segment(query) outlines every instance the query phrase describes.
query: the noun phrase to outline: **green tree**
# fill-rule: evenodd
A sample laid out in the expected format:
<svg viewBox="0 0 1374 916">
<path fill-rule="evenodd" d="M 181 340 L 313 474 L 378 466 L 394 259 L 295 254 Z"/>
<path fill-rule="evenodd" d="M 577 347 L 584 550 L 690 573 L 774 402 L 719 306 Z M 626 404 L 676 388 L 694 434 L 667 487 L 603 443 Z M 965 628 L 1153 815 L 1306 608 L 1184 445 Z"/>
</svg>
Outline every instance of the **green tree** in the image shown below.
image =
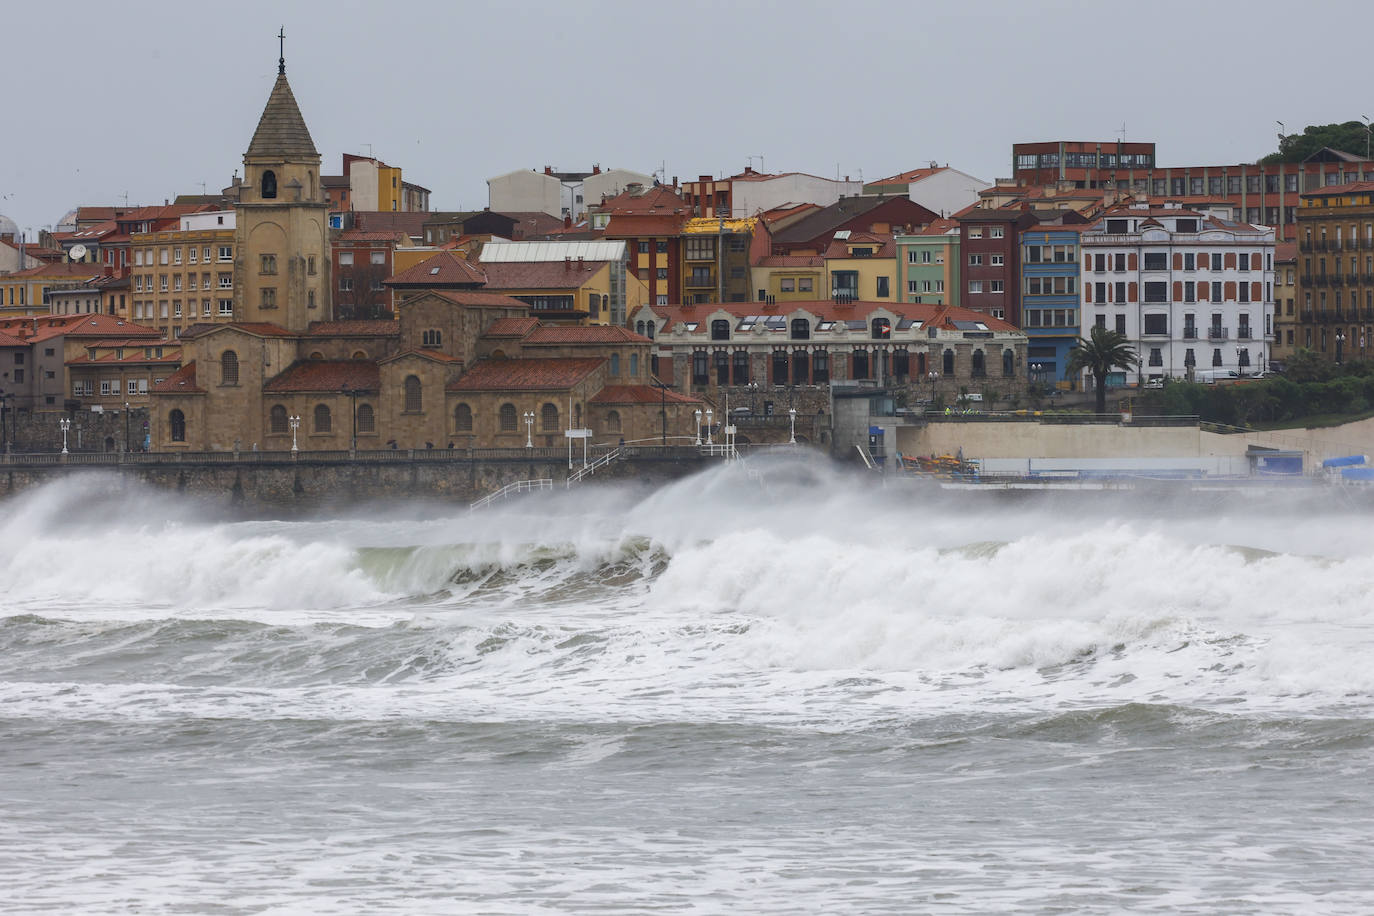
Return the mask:
<svg viewBox="0 0 1374 916">
<path fill-rule="evenodd" d="M 1286 135 L 1281 138 L 1279 151 L 1265 156 L 1259 162 L 1264 164 L 1301 162 L 1314 153 L 1325 147 L 1361 156 L 1365 155 L 1369 139 L 1364 122 L 1354 120 L 1346 122 L 1307 126 L 1301 134 Z"/>
<path fill-rule="evenodd" d="M 1106 413 L 1106 378 L 1115 369 L 1127 370 L 1139 364 L 1139 358 L 1122 334 L 1100 326 L 1093 326 L 1089 338 L 1079 338 L 1077 346 L 1069 353 L 1066 368 L 1067 373 L 1074 374 L 1086 371 L 1093 376 L 1096 394 L 1096 413 Z"/>
</svg>

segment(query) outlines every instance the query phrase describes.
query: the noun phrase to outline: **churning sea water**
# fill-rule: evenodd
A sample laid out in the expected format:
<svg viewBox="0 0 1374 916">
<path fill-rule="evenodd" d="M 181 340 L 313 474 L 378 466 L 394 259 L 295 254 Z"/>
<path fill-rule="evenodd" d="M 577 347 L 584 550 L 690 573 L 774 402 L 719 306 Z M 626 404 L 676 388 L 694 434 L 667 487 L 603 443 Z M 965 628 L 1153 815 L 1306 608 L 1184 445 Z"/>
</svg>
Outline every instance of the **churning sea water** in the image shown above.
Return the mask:
<svg viewBox="0 0 1374 916">
<path fill-rule="evenodd" d="M 726 467 L 656 490 L 630 485 L 536 495 L 473 515 L 442 507 L 369 507 L 345 518 L 284 521 L 208 520 L 194 504 L 99 477 L 74 478 L 5 503 L 0 528 L 0 911 L 19 913 L 1345 913 L 1374 911 L 1374 531 L 1365 512 L 1303 492 L 1233 500 L 1214 494 L 1006 496 L 876 488 L 871 481 L 796 462 L 766 468 L 762 482 Z"/>
</svg>

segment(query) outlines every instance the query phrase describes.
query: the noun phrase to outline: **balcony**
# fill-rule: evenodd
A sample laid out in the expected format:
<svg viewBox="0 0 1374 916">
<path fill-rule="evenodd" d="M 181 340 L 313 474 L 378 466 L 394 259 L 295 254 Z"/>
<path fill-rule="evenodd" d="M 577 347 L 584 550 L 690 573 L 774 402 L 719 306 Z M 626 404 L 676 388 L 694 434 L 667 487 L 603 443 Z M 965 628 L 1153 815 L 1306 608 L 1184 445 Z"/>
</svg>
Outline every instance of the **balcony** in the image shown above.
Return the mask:
<svg viewBox="0 0 1374 916">
<path fill-rule="evenodd" d="M 688 276 L 685 281 L 686 288 L 713 288 L 717 285 L 714 276 L 710 274 L 705 274 L 693 273 Z"/>
<path fill-rule="evenodd" d="M 1353 273 L 1345 275 L 1345 284 L 1351 286 L 1355 286 L 1359 284 L 1360 280 L 1360 275 Z"/>
<path fill-rule="evenodd" d="M 1332 286 L 1343 286 L 1345 282 L 1344 276 L 1340 274 L 1330 274 L 1330 282 Z"/>
<path fill-rule="evenodd" d="M 1324 252 L 1328 250 L 1328 244 L 1326 239 L 1320 239 L 1314 243 L 1314 250 L 1320 252 Z"/>
<path fill-rule="evenodd" d="M 1358 249 L 1358 240 L 1355 238 L 1350 238 L 1345 240 L 1345 249 L 1348 250 L 1353 251 Z"/>
<path fill-rule="evenodd" d="M 1322 287 L 1329 285 L 1328 281 L 1330 277 L 1326 274 L 1319 274 L 1312 277 L 1312 285 Z"/>
<path fill-rule="evenodd" d="M 1313 243 L 1309 241 L 1302 241 L 1299 245 L 1299 250 L 1303 253 L 1311 253 L 1314 249 Z"/>
<path fill-rule="evenodd" d="M 1374 250 L 1374 238 L 1368 237 L 1360 239 L 1359 247 L 1364 250 Z"/>
<path fill-rule="evenodd" d="M 1300 321 L 1306 323 L 1310 323 L 1314 321 L 1314 314 L 1313 310 L 1308 309 L 1306 310 L 1302 310 L 1300 314 Z"/>
<path fill-rule="evenodd" d="M 1185 327 L 1182 334 L 1184 340 L 1194 340 L 1198 339 L 1198 331 L 1196 327 Z"/>
<path fill-rule="evenodd" d="M 1252 339 L 1252 329 L 1247 326 L 1242 326 L 1237 329 L 1236 338 L 1238 340 L 1243 340 L 1247 341 Z"/>
<path fill-rule="evenodd" d="M 1208 328 L 1207 332 L 1209 340 L 1215 341 L 1228 339 L 1228 335 L 1229 329 L 1224 327 L 1214 326 Z"/>
<path fill-rule="evenodd" d="M 1299 278 L 1299 285 L 1306 286 L 1310 286 L 1314 285 L 1315 275 L 1307 274 L 1302 274 Z"/>
</svg>

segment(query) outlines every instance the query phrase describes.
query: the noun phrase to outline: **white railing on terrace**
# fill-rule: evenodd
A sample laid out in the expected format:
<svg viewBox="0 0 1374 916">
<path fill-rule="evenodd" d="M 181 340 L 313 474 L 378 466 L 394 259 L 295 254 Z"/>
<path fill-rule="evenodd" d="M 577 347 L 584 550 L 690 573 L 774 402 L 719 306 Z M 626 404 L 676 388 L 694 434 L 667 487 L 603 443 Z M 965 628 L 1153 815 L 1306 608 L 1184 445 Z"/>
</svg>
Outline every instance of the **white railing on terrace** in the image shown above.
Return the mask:
<svg viewBox="0 0 1374 916">
<path fill-rule="evenodd" d="M 469 508 L 470 512 L 488 506 L 493 502 L 520 493 L 530 492 L 538 490 L 552 489 L 553 483 L 551 479 L 533 479 L 516 481 L 506 485 L 499 490 L 484 497 L 472 503 Z"/>
<path fill-rule="evenodd" d="M 621 456 L 620 448 L 616 448 L 599 457 L 569 476 L 566 482 L 566 487 L 570 487 L 575 483 L 579 482 L 585 477 L 593 475 L 597 469 L 604 467 Z"/>
</svg>

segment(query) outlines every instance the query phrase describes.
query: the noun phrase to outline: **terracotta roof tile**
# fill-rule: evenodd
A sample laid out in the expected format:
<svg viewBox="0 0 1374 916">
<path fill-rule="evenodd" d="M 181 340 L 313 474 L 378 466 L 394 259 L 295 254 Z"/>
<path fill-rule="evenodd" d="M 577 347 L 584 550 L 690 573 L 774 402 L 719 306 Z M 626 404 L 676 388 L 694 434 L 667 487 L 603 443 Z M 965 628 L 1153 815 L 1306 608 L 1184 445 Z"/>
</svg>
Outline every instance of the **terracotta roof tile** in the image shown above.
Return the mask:
<svg viewBox="0 0 1374 916">
<path fill-rule="evenodd" d="M 1374 182 L 1368 181 L 1357 181 L 1339 185 L 1327 185 L 1301 194 L 1301 198 L 1306 198 L 1328 196 L 1340 194 L 1374 191 Z"/>
<path fill-rule="evenodd" d="M 379 361 L 380 365 L 407 358 L 416 357 L 436 362 L 451 364 L 463 364 L 463 359 L 442 352 L 425 348 L 408 348 Z"/>
<path fill-rule="evenodd" d="M 328 392 L 341 392 L 345 386 L 358 391 L 378 391 L 380 386 L 380 373 L 377 362 L 368 360 L 307 360 L 296 362 L 268 382 L 262 390 L 266 393 Z"/>
<path fill-rule="evenodd" d="M 928 168 L 916 169 L 867 183 L 872 186 L 897 185 L 905 185 L 923 180 L 933 175 L 947 170 L 947 167 Z"/>
<path fill-rule="evenodd" d="M 126 320 L 103 314 L 64 316 L 40 316 L 25 318 L 0 319 L 0 331 L 28 341 L 45 340 L 60 336 L 108 338 L 121 337 L 131 337 L 161 339 L 161 331 L 132 323 Z"/>
<path fill-rule="evenodd" d="M 451 391 L 532 390 L 559 390 L 571 388 L 595 372 L 606 361 L 601 358 L 535 358 L 529 359 L 485 360 L 475 366 L 447 388 Z"/>
<path fill-rule="evenodd" d="M 264 322 L 235 322 L 221 325 L 211 325 L 212 328 L 229 327 L 260 337 L 293 337 L 297 335 L 275 324 Z"/>
<path fill-rule="evenodd" d="M 153 386 L 151 390 L 155 393 L 168 394 L 204 394 L 206 390 L 197 386 L 196 362 L 193 360 L 179 369 L 160 383 Z"/>
<path fill-rule="evenodd" d="M 488 289 L 520 290 L 525 289 L 575 289 L 587 282 L 610 262 L 600 261 L 575 261 L 571 262 L 550 261 L 546 262 L 496 262 L 484 264 Z"/>
<path fill-rule="evenodd" d="M 440 251 L 433 256 L 385 280 L 387 286 L 479 287 L 488 281 L 481 268 L 452 251 Z"/>
<path fill-rule="evenodd" d="M 484 330 L 481 336 L 488 337 L 500 337 L 523 338 L 540 325 L 536 318 L 502 318 L 495 321 Z"/>
<path fill-rule="evenodd" d="M 0 332 L 0 347 L 24 347 L 28 346 L 28 342 L 12 336 L 6 333 Z"/>
<path fill-rule="evenodd" d="M 458 305 L 472 307 L 494 307 L 519 308 L 528 311 L 529 306 L 520 300 L 499 293 L 476 290 L 431 290 L 426 293 L 434 295 Z"/>
<path fill-rule="evenodd" d="M 671 389 L 664 390 L 652 385 L 605 386 L 597 395 L 589 399 L 590 403 L 619 405 L 626 404 L 650 404 L 671 403 L 694 404 L 702 403 L 701 399 L 684 394 Z"/>
</svg>

